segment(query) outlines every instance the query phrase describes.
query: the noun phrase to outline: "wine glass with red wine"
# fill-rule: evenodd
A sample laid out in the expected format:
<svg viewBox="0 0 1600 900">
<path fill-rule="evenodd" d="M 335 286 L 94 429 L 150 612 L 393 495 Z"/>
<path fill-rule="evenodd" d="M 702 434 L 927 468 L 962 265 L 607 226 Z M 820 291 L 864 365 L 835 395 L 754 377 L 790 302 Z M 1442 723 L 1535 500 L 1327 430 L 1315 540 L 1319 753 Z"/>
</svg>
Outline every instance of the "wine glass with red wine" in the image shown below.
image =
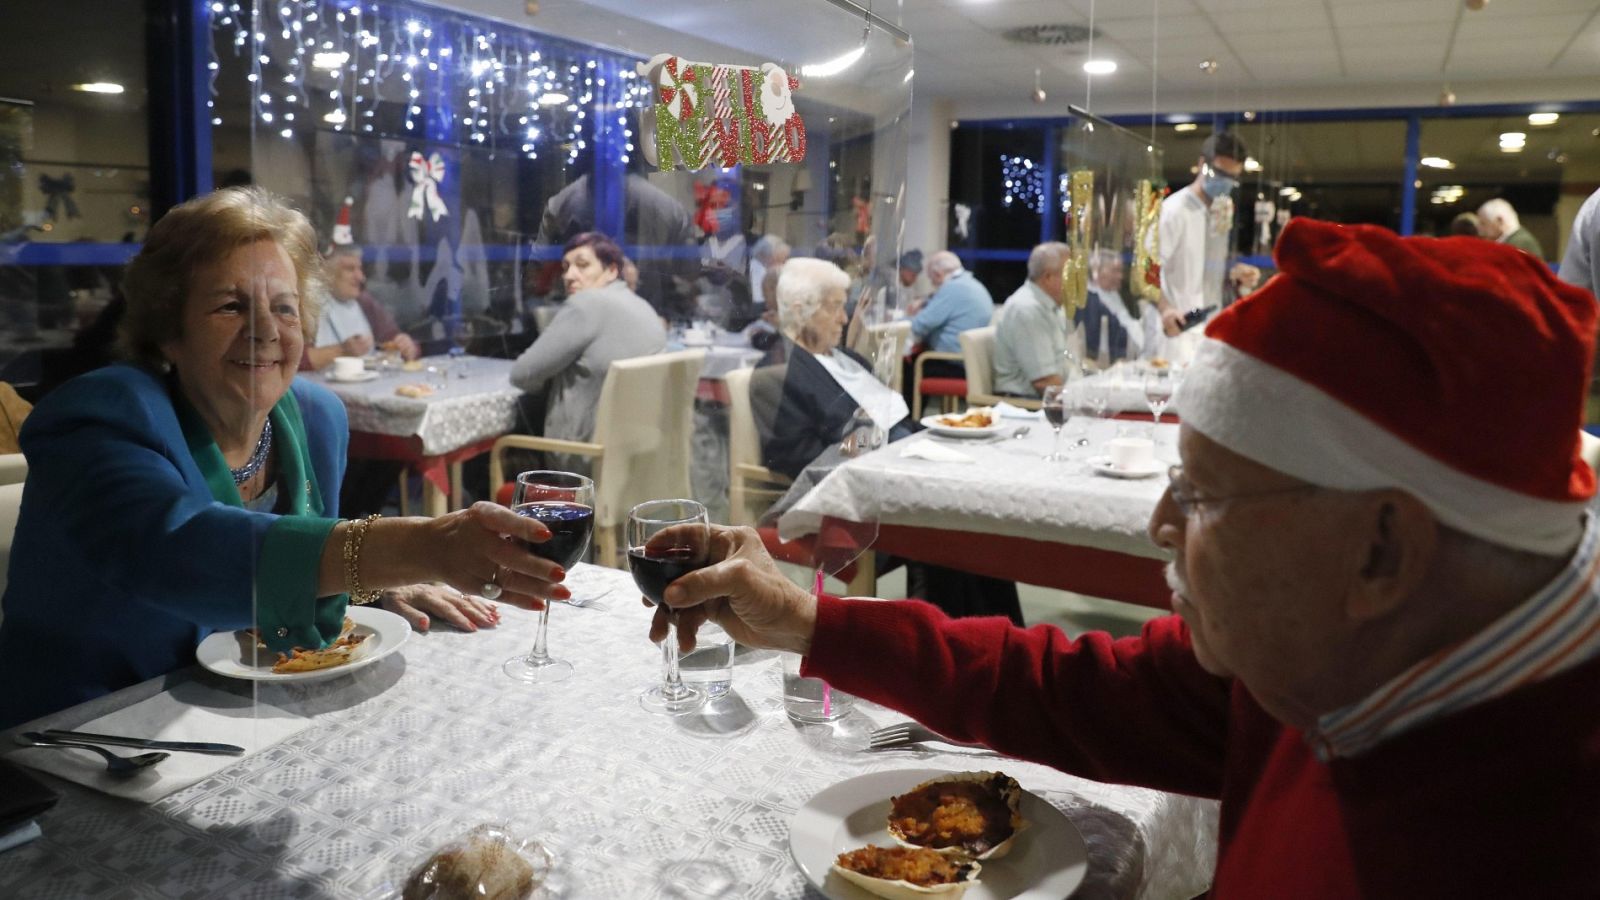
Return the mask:
<svg viewBox="0 0 1600 900">
<path fill-rule="evenodd" d="M 705 507 L 692 499 L 647 501 L 632 508 L 627 521 L 628 561 L 635 582 L 646 597 L 659 606 L 668 585 L 684 575 L 709 564 L 709 521 Z M 684 684 L 680 677 L 676 634 L 673 628 L 662 642 L 663 666 L 662 683 L 647 690 L 640 697 L 641 705 L 650 712 L 668 715 L 679 715 L 699 709 L 707 699 L 702 691 Z"/>
<path fill-rule="evenodd" d="M 539 470 L 524 472 L 518 476 L 512 506 L 513 512 L 542 522 L 550 531 L 550 538 L 543 542 L 522 542 L 529 551 L 568 570 L 585 557 L 592 533 L 594 518 L 594 485 L 590 478 L 575 473 Z M 551 657 L 547 650 L 547 633 L 550 602 L 540 611 L 534 645 L 529 652 L 506 661 L 502 668 L 508 676 L 521 681 L 537 684 L 559 682 L 570 676 L 573 666 L 567 661 Z"/>
<path fill-rule="evenodd" d="M 1041 407 L 1046 420 L 1053 430 L 1055 437 L 1052 451 L 1043 458 L 1048 461 L 1060 461 L 1066 458 L 1061 454 L 1060 447 L 1062 430 L 1069 416 L 1067 405 L 1068 399 L 1064 385 L 1054 384 L 1045 387 L 1041 401 Z"/>
</svg>

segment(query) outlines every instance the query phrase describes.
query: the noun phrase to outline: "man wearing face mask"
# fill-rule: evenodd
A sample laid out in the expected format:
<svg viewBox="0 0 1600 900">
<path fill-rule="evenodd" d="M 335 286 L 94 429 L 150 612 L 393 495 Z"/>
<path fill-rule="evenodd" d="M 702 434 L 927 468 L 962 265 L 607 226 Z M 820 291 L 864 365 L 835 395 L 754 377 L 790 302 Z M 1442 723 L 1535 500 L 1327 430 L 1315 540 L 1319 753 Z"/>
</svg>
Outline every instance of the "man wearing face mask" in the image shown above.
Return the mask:
<svg viewBox="0 0 1600 900">
<path fill-rule="evenodd" d="M 1160 224 L 1161 297 L 1158 303 L 1163 331 L 1168 339 L 1161 354 L 1176 361 L 1186 361 L 1192 356 L 1201 328 L 1184 329 L 1186 315 L 1210 307 L 1216 310 L 1222 303 L 1228 243 L 1232 225 L 1232 192 L 1237 189 L 1247 151 L 1241 139 L 1231 133 L 1217 132 L 1203 142 L 1197 177 L 1190 185 L 1171 194 L 1161 203 Z"/>
</svg>

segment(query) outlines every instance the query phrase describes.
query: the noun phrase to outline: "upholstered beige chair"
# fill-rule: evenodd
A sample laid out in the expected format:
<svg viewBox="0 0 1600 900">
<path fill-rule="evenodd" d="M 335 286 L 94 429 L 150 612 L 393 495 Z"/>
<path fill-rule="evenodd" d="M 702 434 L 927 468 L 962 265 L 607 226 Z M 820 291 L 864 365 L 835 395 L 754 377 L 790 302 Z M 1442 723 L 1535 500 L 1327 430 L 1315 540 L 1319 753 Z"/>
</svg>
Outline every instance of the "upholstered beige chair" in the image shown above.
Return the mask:
<svg viewBox="0 0 1600 900">
<path fill-rule="evenodd" d="M 691 350 L 620 360 L 610 366 L 600 395 L 593 441 L 583 442 L 510 434 L 495 441 L 490 456 L 490 494 L 499 500 L 507 477 L 504 467 L 505 450 L 514 448 L 580 455 L 590 459 L 596 494 L 594 542 L 597 563 L 620 567 L 619 532 L 632 506 L 651 499 L 692 498 L 690 470 L 695 395 L 705 350 Z"/>
</svg>

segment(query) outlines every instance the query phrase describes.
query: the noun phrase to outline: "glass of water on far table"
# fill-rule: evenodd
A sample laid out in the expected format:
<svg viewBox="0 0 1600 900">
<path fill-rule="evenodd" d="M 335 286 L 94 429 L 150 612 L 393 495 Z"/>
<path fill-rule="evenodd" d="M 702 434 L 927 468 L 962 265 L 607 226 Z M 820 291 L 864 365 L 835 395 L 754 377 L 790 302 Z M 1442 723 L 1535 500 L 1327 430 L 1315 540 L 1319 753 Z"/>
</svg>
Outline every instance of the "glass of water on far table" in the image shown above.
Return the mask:
<svg viewBox="0 0 1600 900">
<path fill-rule="evenodd" d="M 587 554 L 594 521 L 594 484 L 587 476 L 567 472 L 536 470 L 521 473 L 518 477 L 512 506 L 513 512 L 542 522 L 551 532 L 549 539 L 541 543 L 524 543 L 525 547 L 538 556 L 551 561 L 568 571 Z M 551 657 L 546 649 L 550 602 L 546 601 L 538 616 L 538 625 L 534 645 L 528 653 L 506 661 L 502 669 L 511 678 L 535 684 L 558 682 L 570 676 L 573 666 L 567 661 Z"/>
</svg>

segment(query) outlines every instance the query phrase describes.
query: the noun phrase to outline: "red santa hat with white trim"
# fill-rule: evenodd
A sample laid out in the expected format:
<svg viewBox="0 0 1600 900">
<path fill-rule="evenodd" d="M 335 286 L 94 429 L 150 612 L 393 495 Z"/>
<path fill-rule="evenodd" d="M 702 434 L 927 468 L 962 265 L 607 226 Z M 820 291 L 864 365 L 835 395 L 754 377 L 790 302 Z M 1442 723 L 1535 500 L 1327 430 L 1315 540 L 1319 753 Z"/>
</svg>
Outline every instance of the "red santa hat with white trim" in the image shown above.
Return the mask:
<svg viewBox="0 0 1600 900">
<path fill-rule="evenodd" d="M 351 223 L 351 212 L 354 198 L 347 196 L 344 200 L 337 217 L 331 236 L 332 247 L 338 247 L 354 244 Z"/>
<path fill-rule="evenodd" d="M 1403 238 L 1376 226 L 1345 226 L 1295 218 L 1283 231 L 1275 255 L 1280 272 L 1267 285 L 1212 319 L 1177 400 L 1183 423 L 1242 456 L 1312 484 L 1342 490 L 1403 489 L 1425 502 L 1442 523 L 1497 544 L 1549 555 L 1570 551 L 1582 534 L 1585 503 L 1595 492 L 1595 475 L 1580 456 L 1580 436 L 1595 340 L 1596 300 L 1588 292 L 1557 280 L 1543 261 L 1508 246 L 1473 238 Z"/>
</svg>

